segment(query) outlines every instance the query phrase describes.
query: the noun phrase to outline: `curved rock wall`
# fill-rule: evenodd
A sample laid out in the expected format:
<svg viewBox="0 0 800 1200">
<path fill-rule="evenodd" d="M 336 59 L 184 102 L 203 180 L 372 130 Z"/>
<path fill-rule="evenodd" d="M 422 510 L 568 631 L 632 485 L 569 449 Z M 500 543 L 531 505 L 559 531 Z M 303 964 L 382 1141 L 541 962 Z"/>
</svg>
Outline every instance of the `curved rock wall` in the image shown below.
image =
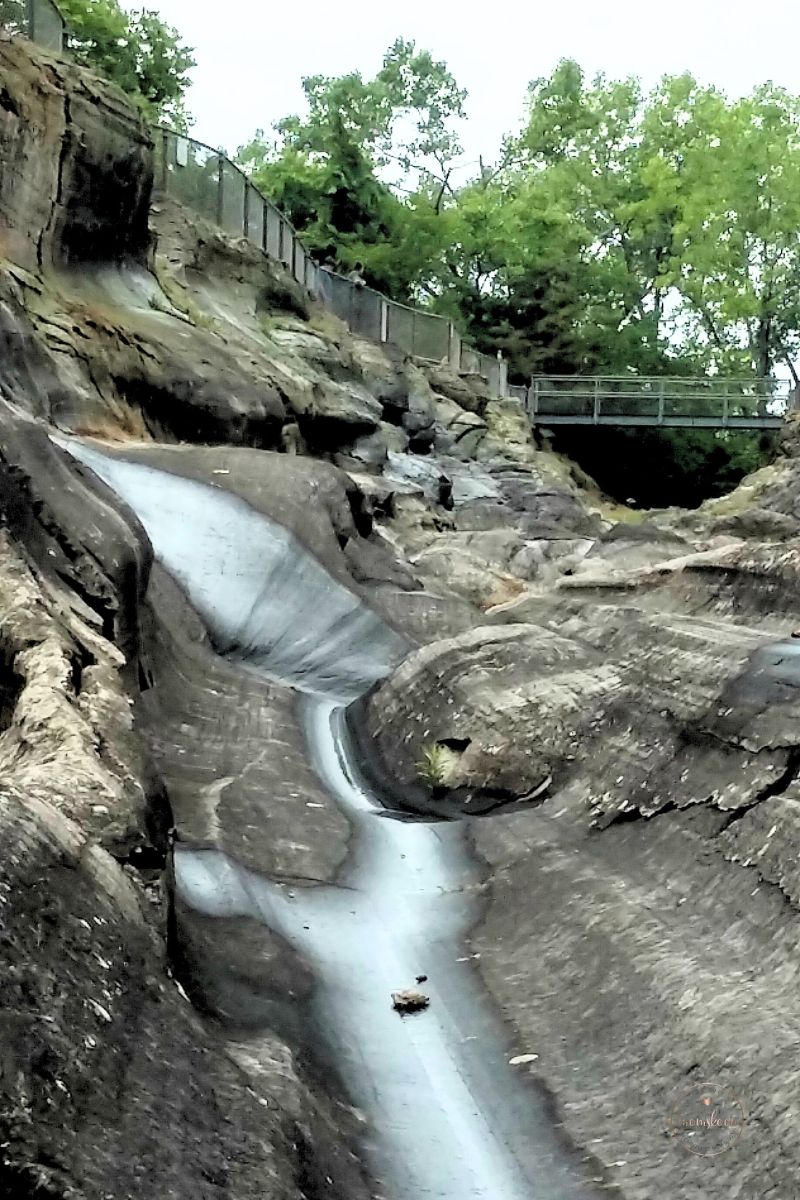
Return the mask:
<svg viewBox="0 0 800 1200">
<path fill-rule="evenodd" d="M 59 448 L 66 434 L 127 463 L 175 473 L 279 524 L 353 600 L 347 611 L 322 611 L 308 572 L 291 579 L 308 634 L 367 601 L 411 648 L 407 660 L 350 715 L 365 766 L 400 809 L 458 817 L 482 862 L 482 918 L 462 956 L 479 969 L 493 1012 L 505 1022 L 523 1085 L 548 1087 L 560 1131 L 583 1149 L 588 1177 L 629 1198 L 790 1196 L 797 1175 L 794 984 L 796 974 L 798 714 L 796 423 L 788 424 L 781 458 L 731 494 L 693 513 L 637 514 L 611 507 L 571 465 L 536 445 L 518 407 L 492 403 L 479 382 L 354 339 L 271 263 L 172 205 L 157 206 L 147 230 L 150 148 L 132 112 L 110 87 L 17 41 L 0 44 L 0 725 L 5 853 L 0 888 L 7 1053 L 0 1064 L 0 1185 L 14 1195 L 226 1197 L 375 1196 L 358 1148 L 364 1121 L 333 1072 L 319 1068 L 304 1013 L 316 972 L 280 933 L 246 915 L 201 920 L 173 891 L 170 845 L 233 859 L 243 871 L 297 889 L 328 885 L 347 858 L 352 830 L 305 759 L 295 693 L 257 671 L 237 633 L 226 640 L 230 663 L 176 581 L 153 558 L 145 530 L 124 503 Z M 735 1097 L 748 1114 L 742 1137 L 721 1155 L 695 1154 L 669 1123 L 677 1092 L 706 1081 Z M 293 600 L 288 577 L 270 575 L 255 538 L 229 556 L 221 588 L 240 608 L 246 583 Z M 189 546 L 193 525 L 173 517 L 169 536 Z"/>
</svg>

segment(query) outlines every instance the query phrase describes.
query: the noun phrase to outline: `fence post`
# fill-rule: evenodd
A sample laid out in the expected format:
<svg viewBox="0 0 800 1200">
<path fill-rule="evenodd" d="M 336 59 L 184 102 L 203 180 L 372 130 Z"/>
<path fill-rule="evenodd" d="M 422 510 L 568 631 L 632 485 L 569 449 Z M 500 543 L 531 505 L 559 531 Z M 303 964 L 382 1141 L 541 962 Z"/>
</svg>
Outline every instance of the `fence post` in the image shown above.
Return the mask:
<svg viewBox="0 0 800 1200">
<path fill-rule="evenodd" d="M 280 226 L 280 260 L 291 272 L 294 276 L 294 237 L 286 221 L 281 217 Z"/>
<path fill-rule="evenodd" d="M 664 421 L 665 401 L 665 382 L 663 378 L 659 382 L 658 406 L 657 421 L 658 425 L 663 425 Z"/>
<path fill-rule="evenodd" d="M 461 341 L 460 336 L 453 322 L 449 322 L 448 339 L 448 359 L 450 367 L 456 372 L 460 370 L 461 350 Z"/>
<path fill-rule="evenodd" d="M 599 424 L 600 410 L 600 378 L 596 377 L 594 381 L 593 421 L 595 424 Z"/>
<path fill-rule="evenodd" d="M 528 406 L 531 423 L 535 424 L 538 413 L 539 403 L 539 378 L 532 375 L 528 392 Z"/>
<path fill-rule="evenodd" d="M 217 203 L 217 218 L 216 222 L 219 227 L 223 229 L 224 201 L 224 159 L 222 153 L 218 151 L 218 180 Z"/>
<path fill-rule="evenodd" d="M 26 15 L 27 35 L 30 41 L 35 41 L 35 0 L 26 0 Z"/>
<path fill-rule="evenodd" d="M 723 427 L 727 427 L 729 420 L 729 395 L 726 390 L 723 397 L 723 402 L 722 423 Z"/>
<path fill-rule="evenodd" d="M 160 131 L 162 140 L 161 187 L 162 194 L 167 195 L 168 163 L 169 136 L 167 130 L 163 129 Z"/>
<path fill-rule="evenodd" d="M 380 305 L 380 341 L 384 343 L 388 342 L 389 324 L 389 310 L 388 303 L 385 297 L 381 296 Z"/>
<path fill-rule="evenodd" d="M 506 397 L 508 393 L 507 388 L 507 363 L 503 356 L 502 351 L 498 349 L 497 354 L 498 367 L 497 374 L 497 397 L 502 398 Z"/>
<path fill-rule="evenodd" d="M 243 214 L 243 236 L 249 240 L 249 224 L 250 190 L 247 180 L 245 180 L 244 189 Z"/>
</svg>

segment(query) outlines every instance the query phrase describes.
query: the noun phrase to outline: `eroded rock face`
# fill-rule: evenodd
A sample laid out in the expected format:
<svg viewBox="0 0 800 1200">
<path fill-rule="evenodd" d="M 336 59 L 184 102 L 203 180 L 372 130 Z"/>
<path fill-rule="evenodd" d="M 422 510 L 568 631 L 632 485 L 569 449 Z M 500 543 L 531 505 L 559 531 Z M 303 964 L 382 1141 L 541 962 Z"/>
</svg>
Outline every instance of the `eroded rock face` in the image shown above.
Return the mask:
<svg viewBox="0 0 800 1200">
<path fill-rule="evenodd" d="M 182 839 L 224 847 L 242 861 L 290 878 L 314 871 L 297 841 L 289 808 L 275 808 L 269 834 L 255 809 L 278 781 L 263 758 L 265 746 L 285 741 L 279 769 L 288 771 L 294 810 L 316 803 L 320 786 L 302 760 L 293 698 L 287 690 L 235 671 L 216 656 L 199 621 L 162 572 L 151 578 L 151 550 L 140 524 L 94 475 L 72 464 L 38 427 L 3 412 L 1 516 L 20 544 L 0 535 L 0 758 L 4 855 L 0 883 L 4 917 L 0 954 L 4 984 L 0 1127 L 4 1148 L 0 1182 L 10 1195 L 134 1197 L 149 1178 L 159 1193 L 181 1196 L 303 1195 L 323 1184 L 339 1196 L 367 1196 L 359 1160 L 346 1144 L 355 1130 L 350 1112 L 320 1083 L 304 1083 L 282 1034 L 298 1044 L 296 1008 L 312 986 L 305 967 L 262 927 L 239 929 L 236 922 L 207 927 L 172 901 L 169 831 L 177 821 Z M 328 467 L 329 512 L 321 505 L 317 544 L 322 557 L 342 556 L 332 520 L 358 534 L 338 472 Z M 333 871 L 345 852 L 348 829 L 331 805 L 318 803 L 319 876 Z M 200 1021 L 169 968 L 168 941 L 173 964 L 199 1008 L 215 1014 L 231 1030 L 223 1046 L 218 1032 Z M 246 710 L 252 735 L 233 734 Z M 213 717 L 229 724 L 212 736 Z"/>
<path fill-rule="evenodd" d="M 365 717 L 381 756 L 378 775 L 391 763 L 394 798 L 405 795 L 414 808 L 496 814 L 471 823 L 471 837 L 487 864 L 486 917 L 471 939 L 484 979 L 517 1031 L 519 1045 L 540 1054 L 534 1070 L 561 1099 L 565 1124 L 581 1142 L 592 1129 L 624 1195 L 650 1197 L 665 1171 L 681 1195 L 697 1198 L 730 1190 L 781 1195 L 796 1169 L 783 1108 L 794 1087 L 781 1048 L 799 1037 L 791 1003 L 797 964 L 790 946 L 796 921 L 793 800 L 800 768 L 796 710 L 799 657 L 796 548 L 729 541 L 713 550 L 670 556 L 676 547 L 661 539 L 662 564 L 616 561 L 598 575 L 603 546 L 584 580 L 565 577 L 559 590 L 518 606 L 535 624 L 478 629 L 417 650 L 367 702 Z M 721 1156 L 706 1160 L 665 1135 L 677 1095 L 693 1082 L 713 1081 L 742 1100 L 752 1120 L 774 1131 L 768 1145 L 743 1138 Z M 426 772 L 426 753 L 440 749 L 436 782 Z"/>
<path fill-rule="evenodd" d="M 54 261 L 61 263 L 131 259 L 143 261 L 149 244 L 148 219 L 151 185 L 151 140 L 143 123 L 116 89 L 61 59 L 42 62 L 31 55 L 28 43 L 13 39 L 0 44 L 0 74 L 4 98 L 0 115 L 0 159 L 4 165 L 0 187 L 0 226 L 3 230 L 4 252 L 27 268 Z"/>
<path fill-rule="evenodd" d="M 170 828 L 188 851 L 226 854 L 244 870 L 296 888 L 328 885 L 347 858 L 350 827 L 307 762 L 294 692 L 225 658 L 174 579 L 156 565 L 143 527 L 120 500 L 48 438 L 48 429 L 103 439 L 95 447 L 224 492 L 286 529 L 357 603 L 367 602 L 410 648 L 404 663 L 350 715 L 365 767 L 399 809 L 470 819 L 468 836 L 485 868 L 484 915 L 469 947 L 519 1060 L 549 1087 L 562 1126 L 624 1197 L 790 1196 L 796 1176 L 795 1012 L 800 643 L 796 422 L 788 424 L 781 460 L 694 514 L 660 513 L 614 525 L 591 483 L 533 439 L 520 406 L 491 400 L 483 383 L 352 338 L 276 265 L 164 200 L 148 211 L 151 151 L 135 117 L 109 89 L 67 65 L 37 59 L 20 43 L 0 43 L 0 512 L 0 768 L 3 774 L 2 967 L 9 994 L 0 1095 L 1 1183 L 10 1194 L 219 1197 L 367 1196 L 353 1113 L 327 1072 L 307 1072 L 304 1006 L 316 983 L 307 963 L 274 932 L 246 915 L 205 920 L 172 893 Z M 698 1080 L 716 1081 L 742 1099 L 752 1124 L 734 1148 L 706 1161 L 665 1135 L 676 1091 Z"/>
</svg>

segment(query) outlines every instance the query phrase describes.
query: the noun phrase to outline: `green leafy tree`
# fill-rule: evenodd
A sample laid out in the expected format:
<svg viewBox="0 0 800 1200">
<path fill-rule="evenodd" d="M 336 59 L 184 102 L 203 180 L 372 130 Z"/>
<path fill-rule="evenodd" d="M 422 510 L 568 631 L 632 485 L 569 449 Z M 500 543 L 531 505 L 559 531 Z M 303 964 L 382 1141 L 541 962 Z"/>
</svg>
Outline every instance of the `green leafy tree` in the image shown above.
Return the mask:
<svg viewBox="0 0 800 1200">
<path fill-rule="evenodd" d="M 14 34 L 24 33 L 26 29 L 27 9 L 26 0 L 0 0 L 0 27 Z"/>
<path fill-rule="evenodd" d="M 162 21 L 155 11 L 144 9 L 128 13 L 114 0 L 59 0 L 59 6 L 68 27 L 70 53 L 80 62 L 110 79 L 139 104 L 148 118 L 184 129 L 188 123 L 185 105 L 185 96 L 189 83 L 189 72 L 195 64 L 192 51 L 183 43 L 177 30 Z"/>
<path fill-rule="evenodd" d="M 714 362 L 723 370 L 747 365 L 757 376 L 766 377 L 778 366 L 788 366 L 797 382 L 794 360 L 800 346 L 800 169 L 800 101 L 772 84 L 757 88 L 752 95 L 726 105 L 715 144 L 707 155 L 687 166 L 687 181 L 680 228 L 680 245 L 676 248 L 674 278 L 689 311 L 696 314 L 706 335 Z"/>
<path fill-rule="evenodd" d="M 302 80 L 308 111 L 304 117 L 292 115 L 278 122 L 271 138 L 261 131 L 239 151 L 239 161 L 255 181 L 288 215 L 314 251 L 345 266 L 362 260 L 369 281 L 401 300 L 421 296 L 442 243 L 436 241 L 436 222 L 446 194 L 452 194 L 450 176 L 461 149 L 454 126 L 463 116 L 464 95 L 443 64 L 411 42 L 399 39 L 387 50 L 381 70 L 370 81 L 355 72 L 338 78 L 315 76 Z"/>
<path fill-rule="evenodd" d="M 242 160 L 260 185 L 286 209 L 314 246 L 346 265 L 360 258 L 371 282 L 396 299 L 427 304 L 457 320 L 485 353 L 505 352 L 512 380 L 523 381 L 533 373 L 679 375 L 715 373 L 763 378 L 793 367 L 800 344 L 800 100 L 769 84 L 735 100 L 687 75 L 667 76 L 648 93 L 636 79 L 589 78 L 569 59 L 529 86 L 523 127 L 505 140 L 498 162 L 464 176 L 457 133 L 465 98 L 445 66 L 409 43 L 398 40 L 370 81 L 356 74 L 306 79 L 307 115 L 279 121 L 272 140 L 261 136 L 242 152 Z M 706 431 L 663 431 L 640 440 L 642 477 L 653 494 L 661 463 L 665 480 L 689 501 L 712 479 L 725 484 L 759 460 L 759 439 L 743 434 L 717 436 Z M 603 444 L 629 454 L 623 435 L 609 434 Z"/>
</svg>

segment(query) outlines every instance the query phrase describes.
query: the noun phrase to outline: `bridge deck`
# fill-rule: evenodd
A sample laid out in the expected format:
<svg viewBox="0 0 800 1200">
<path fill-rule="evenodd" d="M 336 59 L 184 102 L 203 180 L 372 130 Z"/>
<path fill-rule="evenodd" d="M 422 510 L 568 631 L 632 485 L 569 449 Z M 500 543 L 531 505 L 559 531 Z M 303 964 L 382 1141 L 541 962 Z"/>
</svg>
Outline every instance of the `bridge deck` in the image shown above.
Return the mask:
<svg viewBox="0 0 800 1200">
<path fill-rule="evenodd" d="M 532 415 L 533 422 L 538 424 L 579 426 L 598 425 L 624 427 L 640 427 L 738 429 L 743 430 L 780 429 L 784 423 L 784 416 L 747 417 L 695 416 L 665 416 L 660 419 L 654 416 L 642 415 L 600 414 L 597 418 L 593 416 L 546 413 L 541 411 Z"/>
<path fill-rule="evenodd" d="M 679 378 L 542 376 L 533 378 L 527 393 L 527 407 L 532 423 L 551 425 L 728 429 L 747 430 L 778 430 L 782 425 L 787 412 L 795 409 L 795 394 L 787 383 L 771 380 L 717 380 L 712 378 L 690 379 Z"/>
</svg>

